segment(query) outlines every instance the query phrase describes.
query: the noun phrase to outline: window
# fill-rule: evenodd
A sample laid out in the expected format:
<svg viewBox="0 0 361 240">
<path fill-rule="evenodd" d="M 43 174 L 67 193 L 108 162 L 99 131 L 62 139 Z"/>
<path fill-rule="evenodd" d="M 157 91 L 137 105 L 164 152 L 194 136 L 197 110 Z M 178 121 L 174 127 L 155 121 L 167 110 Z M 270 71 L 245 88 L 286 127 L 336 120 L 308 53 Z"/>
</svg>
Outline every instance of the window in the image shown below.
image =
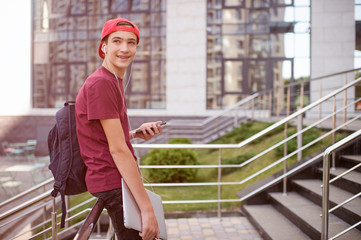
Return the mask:
<svg viewBox="0 0 361 240">
<path fill-rule="evenodd" d="M 67 100 L 74 100 L 85 79 L 101 65 L 102 61 L 97 52 L 101 30 L 106 20 L 122 16 L 129 19 L 138 25 L 142 34 L 134 65 L 127 72 L 132 71 L 132 75 L 125 78 L 131 80 L 126 92 L 126 96 L 129 101 L 128 108 L 165 108 L 165 74 L 165 46 L 166 42 L 165 33 L 166 25 L 165 8 L 166 0 L 110 0 L 106 1 L 90 0 L 59 0 L 55 1 L 33 0 L 33 27 L 34 31 L 33 38 L 33 108 L 48 108 L 59 107 Z"/>
<path fill-rule="evenodd" d="M 207 25 L 207 39 L 221 38 L 221 49 L 214 44 L 207 44 L 208 55 L 207 60 L 207 69 L 212 69 L 217 61 L 221 61 L 222 75 L 216 76 L 208 74 L 206 83 L 218 81 L 223 92 L 219 93 L 212 88 L 207 88 L 207 109 L 217 109 L 227 107 L 248 95 L 254 92 L 260 91 L 283 85 L 287 82 L 310 76 L 310 0 L 256 0 L 252 1 L 232 0 L 224 0 L 222 6 L 208 3 L 207 8 L 208 13 L 218 12 L 216 17 L 215 14 L 208 14 Z M 221 22 L 214 19 L 222 19 Z"/>
</svg>

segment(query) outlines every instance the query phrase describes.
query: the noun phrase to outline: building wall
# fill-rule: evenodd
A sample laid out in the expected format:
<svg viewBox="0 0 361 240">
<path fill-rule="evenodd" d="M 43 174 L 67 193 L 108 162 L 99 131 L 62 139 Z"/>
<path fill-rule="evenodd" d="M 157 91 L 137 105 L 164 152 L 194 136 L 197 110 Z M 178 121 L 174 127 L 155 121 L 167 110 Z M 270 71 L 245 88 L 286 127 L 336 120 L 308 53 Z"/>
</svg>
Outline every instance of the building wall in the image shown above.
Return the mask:
<svg viewBox="0 0 361 240">
<path fill-rule="evenodd" d="M 354 69 L 355 34 L 354 5 L 354 0 L 345 0 L 341 1 L 335 0 L 312 0 L 311 3 L 311 72 L 311 78 L 322 76 L 339 72 Z M 311 101 L 318 99 L 319 95 L 315 90 L 321 87 L 323 96 L 344 85 L 346 80 L 349 82 L 353 80 L 353 74 L 349 74 L 346 79 L 345 76 L 337 76 L 323 80 L 321 86 L 318 81 L 311 84 L 312 93 L 311 97 Z M 354 95 L 354 90 L 350 90 L 347 95 L 351 99 Z M 322 107 L 326 109 L 332 109 L 331 102 Z M 342 100 L 338 98 L 338 109 L 343 104 Z"/>
<path fill-rule="evenodd" d="M 206 112 L 206 28 L 206 0 L 200 0 L 196 1 L 190 0 L 173 0 L 167 2 L 167 108 L 167 113 L 171 115 L 204 115 Z"/>
<path fill-rule="evenodd" d="M 162 110 L 152 109 L 154 110 L 144 109 L 128 109 L 129 116 L 172 116 L 176 117 L 183 116 L 202 116 L 211 115 L 214 111 L 206 111 L 206 20 L 206 0 L 200 0 L 196 1 L 190 0 L 173 0 L 167 2 L 166 58 L 166 109 Z"/>
<path fill-rule="evenodd" d="M 0 66 L 0 116 L 3 115 L 25 114 L 29 112 L 31 105 L 31 31 L 31 1 L 23 0 L 14 0 L 10 1 L 0 1 L 0 28 L 2 32 L 2 36 L 0 40 L 1 51 Z"/>
</svg>

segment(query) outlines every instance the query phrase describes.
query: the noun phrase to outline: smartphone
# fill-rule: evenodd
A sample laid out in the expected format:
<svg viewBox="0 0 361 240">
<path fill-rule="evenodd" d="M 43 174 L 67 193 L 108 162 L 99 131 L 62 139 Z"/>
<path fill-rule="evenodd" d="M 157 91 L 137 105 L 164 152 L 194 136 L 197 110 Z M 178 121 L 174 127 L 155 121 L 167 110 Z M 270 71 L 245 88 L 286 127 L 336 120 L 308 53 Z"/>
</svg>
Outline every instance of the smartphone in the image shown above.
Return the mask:
<svg viewBox="0 0 361 240">
<path fill-rule="evenodd" d="M 166 121 L 162 121 L 159 125 L 158 123 L 158 126 L 162 126 L 166 124 Z M 139 133 L 143 131 L 139 129 L 135 131 L 137 132 L 135 133 Z"/>
</svg>

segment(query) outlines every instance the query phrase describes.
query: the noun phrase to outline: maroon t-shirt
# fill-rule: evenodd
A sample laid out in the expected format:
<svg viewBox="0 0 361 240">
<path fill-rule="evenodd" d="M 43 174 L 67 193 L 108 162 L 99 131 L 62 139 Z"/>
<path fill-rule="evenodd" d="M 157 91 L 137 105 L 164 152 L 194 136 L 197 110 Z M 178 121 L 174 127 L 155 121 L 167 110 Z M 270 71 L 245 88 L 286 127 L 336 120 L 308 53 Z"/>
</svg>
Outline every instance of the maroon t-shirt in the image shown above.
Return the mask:
<svg viewBox="0 0 361 240">
<path fill-rule="evenodd" d="M 121 187 L 121 175 L 117 169 L 109 150 L 109 146 L 103 129 L 99 119 L 120 119 L 121 124 L 123 129 L 127 145 L 136 160 L 129 136 L 129 127 L 124 96 L 124 92 L 121 79 L 118 86 L 117 80 L 113 74 L 103 67 L 99 67 L 93 74 L 88 77 L 78 94 L 76 101 L 75 109 L 76 115 L 77 133 L 81 154 L 84 162 L 87 167 L 86 180 L 88 191 L 92 193 L 107 191 Z"/>
</svg>

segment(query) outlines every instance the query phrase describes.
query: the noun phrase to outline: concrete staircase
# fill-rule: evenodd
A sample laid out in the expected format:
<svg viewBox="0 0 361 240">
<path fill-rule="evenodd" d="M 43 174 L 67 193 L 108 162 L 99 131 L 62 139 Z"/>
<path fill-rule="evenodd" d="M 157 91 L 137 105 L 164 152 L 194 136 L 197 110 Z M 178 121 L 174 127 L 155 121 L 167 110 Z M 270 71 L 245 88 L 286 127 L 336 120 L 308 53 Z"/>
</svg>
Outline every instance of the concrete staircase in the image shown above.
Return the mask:
<svg viewBox="0 0 361 240">
<path fill-rule="evenodd" d="M 321 160 L 314 166 L 310 167 L 290 178 L 288 182 L 288 192 L 284 194 L 280 183 L 272 188 L 249 199 L 243 204 L 242 209 L 245 214 L 257 229 L 264 239 L 284 240 L 295 239 L 321 239 L 321 233 L 322 191 L 322 175 Z M 342 231 L 361 220 L 361 198 L 358 197 L 332 213 L 329 219 L 329 237 L 332 237 Z M 357 168 L 356 170 L 346 175 L 330 186 L 330 208 L 342 202 L 361 191 L 361 168 Z M 338 155 L 336 163 L 336 169 L 331 169 L 331 176 L 336 176 L 353 166 L 361 162 L 361 155 Z M 356 240 L 361 239 L 361 225 L 336 239 L 341 239 Z"/>
</svg>

